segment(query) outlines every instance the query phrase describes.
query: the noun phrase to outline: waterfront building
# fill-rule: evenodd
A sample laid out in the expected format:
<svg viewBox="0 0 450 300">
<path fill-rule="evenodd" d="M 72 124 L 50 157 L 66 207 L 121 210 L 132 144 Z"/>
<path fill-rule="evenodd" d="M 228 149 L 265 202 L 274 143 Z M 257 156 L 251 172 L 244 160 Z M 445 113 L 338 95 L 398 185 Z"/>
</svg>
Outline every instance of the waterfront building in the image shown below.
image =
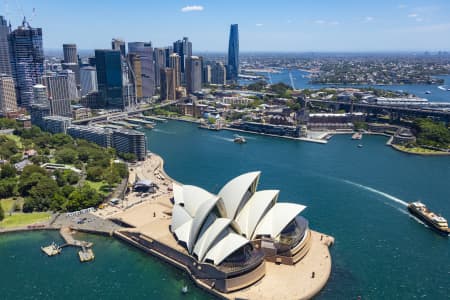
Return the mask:
<svg viewBox="0 0 450 300">
<path fill-rule="evenodd" d="M 98 90 L 97 83 L 97 77 L 96 70 L 94 67 L 90 66 L 85 66 L 87 67 L 82 67 L 80 70 L 81 95 L 84 96 L 91 92 L 94 92 Z"/>
<path fill-rule="evenodd" d="M 147 153 L 147 142 L 145 134 L 141 132 L 135 130 L 127 129 L 118 129 L 113 132 L 113 146 L 116 150 L 117 153 L 130 153 L 135 154 L 138 160 L 145 160 Z"/>
<path fill-rule="evenodd" d="M 103 147 L 112 147 L 112 141 L 113 131 L 110 129 L 92 126 L 71 125 L 71 126 L 67 128 L 67 134 L 71 136 L 75 139 L 84 139 L 91 142 L 95 143 Z"/>
<path fill-rule="evenodd" d="M 16 97 L 14 81 L 12 77 L 8 75 L 4 74 L 0 74 L 0 115 L 5 116 L 9 113 L 16 112 L 17 110 L 17 101 Z"/>
<path fill-rule="evenodd" d="M 179 86 L 181 86 L 181 60 L 180 55 L 176 53 L 172 53 L 170 56 L 169 67 L 173 69 L 174 74 L 175 78 L 175 85 L 178 89 Z"/>
<path fill-rule="evenodd" d="M 181 73 L 185 73 L 186 62 L 186 58 L 192 56 L 192 44 L 189 40 L 188 37 L 182 37 L 184 38 L 173 43 L 173 52 L 179 54 L 180 58 Z"/>
<path fill-rule="evenodd" d="M 33 86 L 34 105 L 35 104 L 39 104 L 46 105 L 48 106 L 49 104 L 47 88 L 45 85 L 41 84 L 37 84 Z"/>
<path fill-rule="evenodd" d="M 201 90 L 202 86 L 202 61 L 200 57 L 196 56 L 191 56 L 186 58 L 186 80 L 187 92 L 190 93 L 196 92 Z"/>
<path fill-rule="evenodd" d="M 10 32 L 10 28 L 7 23 L 6 19 L 2 16 L 0 16 L 0 74 L 12 75 L 10 60 L 9 48 L 8 41 L 8 36 Z"/>
<path fill-rule="evenodd" d="M 32 28 L 24 18 L 23 24 L 9 34 L 9 49 L 11 60 L 12 73 L 15 80 L 16 88 L 16 94 L 18 98 L 18 105 L 24 107 L 29 107 L 33 101 L 33 85 L 37 84 L 39 79 L 43 75 L 44 67 L 44 58 L 42 38 L 42 28 Z"/>
<path fill-rule="evenodd" d="M 238 78 L 239 72 L 239 43 L 238 24 L 232 24 L 230 28 L 229 44 L 228 53 L 228 70 L 227 74 L 229 79 L 235 82 Z"/>
<path fill-rule="evenodd" d="M 67 128 L 71 125 L 71 118 L 62 116 L 47 116 L 42 118 L 43 122 L 44 130 L 50 132 L 54 134 L 59 133 L 65 133 L 67 132 Z"/>
<path fill-rule="evenodd" d="M 161 100 L 175 100 L 176 98 L 176 80 L 175 76 L 174 69 L 170 68 L 165 68 L 160 70 L 161 86 L 160 88 L 161 92 Z"/>
<path fill-rule="evenodd" d="M 123 110 L 125 108 L 122 67 L 121 52 L 116 50 L 95 50 L 98 89 L 100 100 L 102 102 L 100 106 L 104 108 L 114 108 Z"/>
<path fill-rule="evenodd" d="M 113 50 L 120 51 L 120 55 L 123 57 L 127 56 L 126 55 L 126 50 L 125 41 L 121 39 L 115 38 L 113 38 L 111 43 L 112 47 L 111 49 Z"/>
<path fill-rule="evenodd" d="M 153 60 L 153 50 L 151 42 L 133 42 L 128 44 L 128 50 L 129 54 L 134 54 L 139 55 L 141 68 L 141 77 L 140 81 L 142 82 L 142 98 L 152 98 L 155 94 L 155 74 Z"/>
<path fill-rule="evenodd" d="M 77 49 L 76 44 L 63 44 L 63 51 L 64 59 L 64 63 L 71 63 L 78 64 L 78 62 Z"/>
<path fill-rule="evenodd" d="M 226 77 L 227 75 L 226 68 L 222 62 L 217 62 L 213 64 L 211 68 L 211 82 L 212 84 L 225 85 L 226 83 Z"/>
<path fill-rule="evenodd" d="M 104 101 L 101 97 L 99 92 L 97 91 L 92 91 L 94 92 L 90 92 L 84 96 L 80 99 L 79 103 L 85 107 L 96 109 L 104 108 Z"/>
<path fill-rule="evenodd" d="M 260 172 L 251 172 L 239 176 L 229 181 L 216 195 L 195 186 L 173 184 L 174 204 L 170 229 L 178 241 L 195 260 L 199 264 L 207 264 L 227 273 L 233 269 L 233 277 L 227 274 L 221 278 L 216 278 L 214 288 L 225 293 L 240 289 L 254 283 L 263 277 L 265 273 L 265 260 L 282 264 L 293 265 L 299 262 L 306 254 L 310 246 L 310 232 L 307 220 L 298 215 L 307 207 L 299 204 L 289 203 L 277 203 L 279 190 L 256 191 L 260 176 Z M 209 270 L 206 278 L 214 278 L 214 269 Z"/>
</svg>

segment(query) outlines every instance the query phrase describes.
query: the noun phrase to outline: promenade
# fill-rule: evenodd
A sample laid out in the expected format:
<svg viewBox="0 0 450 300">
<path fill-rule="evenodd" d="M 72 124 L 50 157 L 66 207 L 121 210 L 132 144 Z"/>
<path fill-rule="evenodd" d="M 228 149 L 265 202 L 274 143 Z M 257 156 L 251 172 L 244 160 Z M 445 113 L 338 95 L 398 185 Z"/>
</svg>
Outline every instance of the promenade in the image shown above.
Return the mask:
<svg viewBox="0 0 450 300">
<path fill-rule="evenodd" d="M 135 228 L 124 229 L 117 231 L 116 235 L 122 239 L 188 272 L 189 270 L 173 260 L 167 253 L 161 252 L 150 246 L 146 247 L 129 236 L 137 234 L 142 239 L 149 241 L 155 241 L 159 244 L 176 251 L 181 255 L 187 255 L 186 249 L 179 245 L 169 228 L 171 221 L 172 204 L 170 200 L 172 196 L 170 189 L 171 180 L 163 170 L 163 160 L 153 153 L 147 160 L 134 167 L 130 171 L 130 179 L 137 177 L 150 180 L 158 184 L 160 188 L 157 193 L 142 199 L 135 193 L 130 193 L 127 197 L 127 203 L 136 203 L 122 209 L 118 209 L 105 217 L 114 218 Z M 311 248 L 302 260 L 293 266 L 266 262 L 266 274 L 260 281 L 253 285 L 235 292 L 224 294 L 212 289 L 201 281 L 193 278 L 194 282 L 199 286 L 219 297 L 226 299 L 309 299 L 318 293 L 325 285 L 330 275 L 331 269 L 331 257 L 329 251 L 329 245 L 333 242 L 333 238 L 315 231 L 311 231 Z"/>
</svg>

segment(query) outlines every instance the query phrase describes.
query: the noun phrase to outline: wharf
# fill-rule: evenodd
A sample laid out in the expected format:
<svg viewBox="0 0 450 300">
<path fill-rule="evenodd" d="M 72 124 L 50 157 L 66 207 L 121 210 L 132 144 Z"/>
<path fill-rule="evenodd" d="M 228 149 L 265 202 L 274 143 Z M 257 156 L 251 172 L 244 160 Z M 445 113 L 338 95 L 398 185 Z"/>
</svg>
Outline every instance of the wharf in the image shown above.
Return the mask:
<svg viewBox="0 0 450 300">
<path fill-rule="evenodd" d="M 68 246 L 83 247 L 89 248 L 92 247 L 93 243 L 84 241 L 77 240 L 73 238 L 71 230 L 69 227 L 62 227 L 60 230 L 60 235 L 62 236 L 66 243 L 64 246 Z"/>
<path fill-rule="evenodd" d="M 138 118 L 151 121 L 155 121 L 164 123 L 168 121 L 167 120 L 163 118 L 150 116 L 141 116 Z"/>
<path fill-rule="evenodd" d="M 54 243 L 53 243 L 50 245 L 45 247 L 41 247 L 41 250 L 50 257 L 50 256 L 54 256 L 60 254 L 62 249 Z"/>
<path fill-rule="evenodd" d="M 86 248 L 82 247 L 82 248 L 83 249 L 78 252 L 79 258 L 81 262 L 86 262 L 94 260 L 95 256 L 93 250 L 90 248 Z"/>
</svg>

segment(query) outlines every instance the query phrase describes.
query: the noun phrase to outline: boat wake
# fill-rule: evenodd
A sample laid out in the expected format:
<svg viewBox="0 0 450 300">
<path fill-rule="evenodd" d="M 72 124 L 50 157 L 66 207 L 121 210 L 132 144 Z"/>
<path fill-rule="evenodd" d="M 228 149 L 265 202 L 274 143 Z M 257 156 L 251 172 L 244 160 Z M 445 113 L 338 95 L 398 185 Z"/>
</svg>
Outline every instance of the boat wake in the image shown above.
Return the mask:
<svg viewBox="0 0 450 300">
<path fill-rule="evenodd" d="M 445 86 L 438 86 L 438 89 L 446 91 L 444 90 L 446 90 Z"/>
<path fill-rule="evenodd" d="M 234 140 L 235 139 L 223 137 L 221 136 L 217 136 L 213 135 L 212 137 L 219 140 L 225 140 L 223 141 L 233 142 Z"/>
<path fill-rule="evenodd" d="M 152 130 L 152 131 L 160 133 L 172 135 L 176 133 L 174 132 L 172 132 L 159 129 L 155 128 L 153 129 Z"/>
<path fill-rule="evenodd" d="M 347 180 L 342 180 L 346 183 L 357 187 L 371 192 L 382 196 L 388 199 L 398 203 L 406 207 L 408 206 L 408 203 L 396 197 L 386 193 L 367 186 L 360 184 Z"/>
</svg>

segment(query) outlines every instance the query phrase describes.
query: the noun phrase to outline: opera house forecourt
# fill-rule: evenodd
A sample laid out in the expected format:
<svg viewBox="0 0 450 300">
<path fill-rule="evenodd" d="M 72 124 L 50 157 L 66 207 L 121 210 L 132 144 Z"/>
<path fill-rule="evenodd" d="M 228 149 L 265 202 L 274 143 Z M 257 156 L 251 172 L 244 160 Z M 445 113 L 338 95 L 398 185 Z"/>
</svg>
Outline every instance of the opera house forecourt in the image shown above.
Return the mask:
<svg viewBox="0 0 450 300">
<path fill-rule="evenodd" d="M 217 195 L 193 185 L 184 185 L 172 181 L 173 192 L 127 210 L 113 217 L 130 227 L 116 232 L 116 236 L 186 271 L 198 286 L 222 298 L 231 299 L 309 299 L 320 291 L 326 283 L 331 271 L 331 259 L 328 248 L 334 242 L 332 237 L 310 230 L 308 221 L 299 214 L 307 207 L 293 203 L 278 202 L 279 190 L 257 190 L 261 172 L 249 172 L 236 177 L 224 185 Z"/>
</svg>

